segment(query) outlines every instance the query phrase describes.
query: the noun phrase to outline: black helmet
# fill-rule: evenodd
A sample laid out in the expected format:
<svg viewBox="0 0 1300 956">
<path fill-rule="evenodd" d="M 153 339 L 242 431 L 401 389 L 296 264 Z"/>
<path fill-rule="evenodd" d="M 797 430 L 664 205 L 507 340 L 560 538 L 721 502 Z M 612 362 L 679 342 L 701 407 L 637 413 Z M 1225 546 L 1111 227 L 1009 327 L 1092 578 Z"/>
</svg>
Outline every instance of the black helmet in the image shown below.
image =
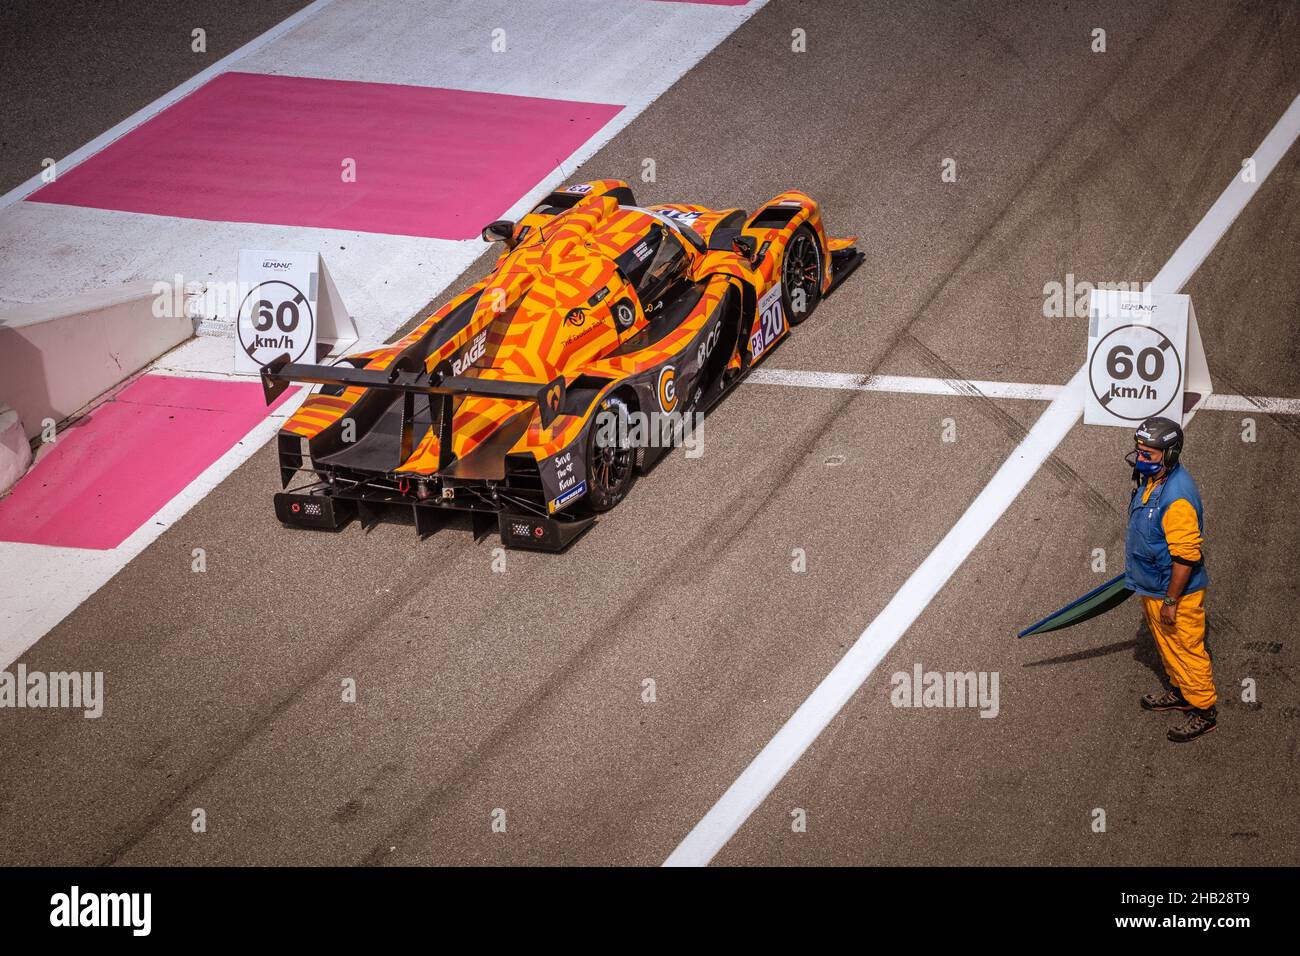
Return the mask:
<svg viewBox="0 0 1300 956">
<path fill-rule="evenodd" d="M 1165 464 L 1170 471 L 1176 466 L 1184 443 L 1184 434 L 1180 425 L 1172 420 L 1164 417 L 1152 417 L 1144 421 L 1136 430 L 1134 436 L 1136 442 L 1165 452 Z"/>
</svg>

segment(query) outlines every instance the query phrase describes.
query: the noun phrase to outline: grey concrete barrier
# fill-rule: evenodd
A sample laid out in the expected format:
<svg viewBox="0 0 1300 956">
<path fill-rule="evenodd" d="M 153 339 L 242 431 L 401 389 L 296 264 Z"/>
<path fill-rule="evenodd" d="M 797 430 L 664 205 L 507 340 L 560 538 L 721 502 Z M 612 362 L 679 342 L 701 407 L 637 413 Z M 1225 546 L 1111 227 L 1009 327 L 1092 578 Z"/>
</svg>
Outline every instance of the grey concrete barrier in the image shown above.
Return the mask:
<svg viewBox="0 0 1300 956">
<path fill-rule="evenodd" d="M 39 434 L 48 420 L 59 423 L 193 334 L 193 322 L 183 315 L 172 315 L 170 295 L 159 296 L 153 282 L 141 281 L 110 289 L 45 302 L 0 307 L 0 402 L 15 409 L 29 439 Z"/>
<path fill-rule="evenodd" d="M 0 496 L 4 495 L 26 471 L 30 464 L 32 457 L 31 450 L 20 419 L 15 411 L 0 404 Z"/>
</svg>

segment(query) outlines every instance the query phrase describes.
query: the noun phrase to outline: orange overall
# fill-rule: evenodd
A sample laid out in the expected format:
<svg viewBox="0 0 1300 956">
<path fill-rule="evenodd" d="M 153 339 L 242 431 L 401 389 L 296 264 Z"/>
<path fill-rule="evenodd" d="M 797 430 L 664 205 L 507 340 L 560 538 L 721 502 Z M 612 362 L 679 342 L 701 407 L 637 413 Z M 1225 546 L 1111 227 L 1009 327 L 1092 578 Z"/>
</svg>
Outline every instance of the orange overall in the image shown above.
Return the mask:
<svg viewBox="0 0 1300 956">
<path fill-rule="evenodd" d="M 1148 626 L 1158 646 L 1165 669 L 1172 686 L 1180 690 L 1187 701 L 1195 707 L 1205 709 L 1215 705 L 1217 698 L 1210 659 L 1204 645 L 1205 631 L 1204 589 L 1181 595 L 1176 609 L 1174 626 L 1165 625 L 1161 619 L 1162 599 L 1139 594 Z M 1195 510 L 1187 500 L 1180 499 L 1170 504 L 1163 517 L 1162 524 L 1170 554 L 1174 557 L 1194 562 L 1201 560 L 1201 532 Z M 1144 504 L 1148 501 L 1156 482 L 1148 480 L 1141 497 Z"/>
</svg>

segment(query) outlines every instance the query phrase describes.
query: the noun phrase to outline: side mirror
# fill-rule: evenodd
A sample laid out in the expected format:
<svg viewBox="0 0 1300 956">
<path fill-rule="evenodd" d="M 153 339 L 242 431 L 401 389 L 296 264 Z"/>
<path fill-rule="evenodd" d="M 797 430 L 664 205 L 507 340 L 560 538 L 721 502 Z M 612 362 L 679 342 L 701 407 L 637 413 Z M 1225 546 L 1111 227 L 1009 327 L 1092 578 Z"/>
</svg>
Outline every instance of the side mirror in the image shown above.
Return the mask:
<svg viewBox="0 0 1300 956">
<path fill-rule="evenodd" d="M 484 227 L 482 231 L 482 239 L 486 242 L 504 242 L 512 248 L 515 244 L 514 237 L 515 222 L 508 220 L 497 220 Z"/>
<path fill-rule="evenodd" d="M 752 261 L 756 251 L 757 246 L 756 241 L 753 237 L 746 235 L 737 235 L 733 240 L 733 249 L 739 254 Z"/>
</svg>

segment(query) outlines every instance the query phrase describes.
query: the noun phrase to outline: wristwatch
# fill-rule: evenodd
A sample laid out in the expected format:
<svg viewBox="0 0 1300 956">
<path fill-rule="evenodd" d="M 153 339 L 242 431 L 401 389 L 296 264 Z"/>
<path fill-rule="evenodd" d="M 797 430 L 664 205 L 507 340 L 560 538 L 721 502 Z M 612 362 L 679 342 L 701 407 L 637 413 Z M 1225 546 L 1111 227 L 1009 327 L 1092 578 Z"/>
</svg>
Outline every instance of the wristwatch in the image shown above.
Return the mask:
<svg viewBox="0 0 1300 956">
<path fill-rule="evenodd" d="M 1179 598 L 1171 597 L 1166 595 L 1162 600 L 1163 606 L 1176 606 L 1178 602 Z"/>
</svg>

